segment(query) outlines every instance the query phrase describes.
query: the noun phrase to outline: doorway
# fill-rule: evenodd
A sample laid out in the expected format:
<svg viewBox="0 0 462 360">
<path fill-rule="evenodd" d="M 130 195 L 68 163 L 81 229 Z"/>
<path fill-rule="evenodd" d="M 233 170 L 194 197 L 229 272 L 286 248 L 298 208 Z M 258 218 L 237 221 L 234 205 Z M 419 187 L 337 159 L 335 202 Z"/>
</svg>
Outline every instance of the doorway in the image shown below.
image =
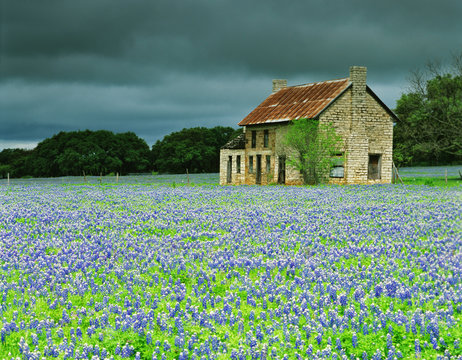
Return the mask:
<svg viewBox="0 0 462 360">
<path fill-rule="evenodd" d="M 278 159 L 278 184 L 285 184 L 286 176 L 286 157 L 285 155 L 281 155 Z"/>
<path fill-rule="evenodd" d="M 368 179 L 371 180 L 377 180 L 381 179 L 381 155 L 379 154 L 369 154 L 368 175 Z"/>
</svg>

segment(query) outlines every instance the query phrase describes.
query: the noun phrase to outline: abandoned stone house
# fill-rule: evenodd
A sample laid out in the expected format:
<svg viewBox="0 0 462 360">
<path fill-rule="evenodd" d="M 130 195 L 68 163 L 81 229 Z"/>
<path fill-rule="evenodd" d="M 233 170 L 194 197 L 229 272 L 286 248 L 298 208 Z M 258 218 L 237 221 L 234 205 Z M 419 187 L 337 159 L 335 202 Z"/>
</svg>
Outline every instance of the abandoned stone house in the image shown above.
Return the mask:
<svg viewBox="0 0 462 360">
<path fill-rule="evenodd" d="M 396 116 L 374 93 L 366 84 L 366 67 L 352 66 L 348 78 L 287 87 L 287 80 L 273 80 L 273 91 L 267 98 L 237 125 L 243 126 L 243 134 L 223 146 L 220 152 L 220 184 L 267 184 L 274 183 L 294 185 L 303 183 L 301 173 L 287 164 L 288 152 L 287 147 L 282 144 L 290 121 L 303 118 L 317 119 L 321 122 L 331 123 L 342 139 L 341 153 L 335 154 L 338 158 L 330 173 L 330 184 L 361 184 L 390 183 L 392 178 L 392 152 L 393 122 L 397 120 Z"/>
</svg>

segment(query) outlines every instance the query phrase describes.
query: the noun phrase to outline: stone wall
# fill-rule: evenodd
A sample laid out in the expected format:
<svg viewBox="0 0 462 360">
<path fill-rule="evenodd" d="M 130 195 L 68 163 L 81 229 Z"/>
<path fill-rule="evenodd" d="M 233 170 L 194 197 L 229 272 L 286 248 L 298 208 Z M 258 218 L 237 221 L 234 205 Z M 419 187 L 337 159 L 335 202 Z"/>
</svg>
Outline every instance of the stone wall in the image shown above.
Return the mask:
<svg viewBox="0 0 462 360">
<path fill-rule="evenodd" d="M 389 114 L 385 110 L 375 99 L 371 94 L 367 94 L 366 100 L 367 114 L 365 118 L 365 125 L 366 135 L 369 140 L 368 149 L 368 154 L 381 154 L 381 178 L 378 180 L 368 180 L 368 183 L 391 183 L 392 179 L 392 165 L 393 161 L 392 157 L 393 141 L 393 120 Z"/>
<path fill-rule="evenodd" d="M 347 150 L 348 139 L 350 135 L 352 119 L 351 104 L 352 99 L 351 97 L 352 93 L 351 89 L 349 89 L 336 99 L 334 103 L 323 112 L 321 114 L 319 118 L 320 122 L 324 124 L 331 124 L 334 128 L 337 134 L 342 138 L 343 142 L 341 145 L 339 150 L 346 155 L 348 153 Z M 343 184 L 347 183 L 347 177 L 348 169 L 345 155 L 344 178 L 330 178 L 329 183 L 334 184 Z"/>
<path fill-rule="evenodd" d="M 227 170 L 229 157 L 231 156 L 232 160 L 232 173 L 231 171 L 232 179 L 231 184 L 238 185 L 245 183 L 245 150 L 243 149 L 236 150 L 226 149 L 221 149 L 220 154 L 220 176 L 219 180 L 221 185 L 225 185 L 229 184 L 227 181 Z M 240 173 L 237 172 L 237 156 L 240 156 Z"/>
<path fill-rule="evenodd" d="M 347 90 L 341 95 L 337 98 L 335 102 L 328 107 L 324 112 L 322 112 L 319 118 L 320 122 L 325 124 L 328 123 L 332 124 L 335 129 L 337 134 L 341 136 L 345 141 L 350 133 L 351 127 L 352 118 L 351 107 L 351 90 Z M 346 146 L 343 144 L 343 148 Z"/>
<path fill-rule="evenodd" d="M 255 126 L 247 127 L 245 135 L 246 142 L 245 171 L 245 184 L 250 185 L 254 185 L 257 181 L 256 177 L 257 173 L 257 156 L 261 155 L 261 185 L 265 185 L 277 182 L 277 170 L 276 143 L 276 133 L 279 126 L 269 125 L 264 125 L 260 126 Z M 268 146 L 264 147 L 264 136 L 265 130 L 268 130 Z M 256 143 L 254 149 L 252 146 L 252 131 L 256 131 Z M 267 156 L 270 156 L 270 168 L 267 172 Z M 253 170 L 250 172 L 250 157 L 252 157 L 253 165 Z"/>
<path fill-rule="evenodd" d="M 332 123 L 338 134 L 343 138 L 344 142 L 342 150 L 345 154 L 344 178 L 331 178 L 330 182 L 337 184 L 352 184 L 359 183 L 363 184 L 384 183 L 390 183 L 392 174 L 392 154 L 393 120 L 389 113 L 380 105 L 367 89 L 366 84 L 366 67 L 351 67 L 350 72 L 350 79 L 354 84 L 320 115 L 320 121 Z M 369 155 L 381 155 L 380 167 L 381 173 L 380 179 L 374 180 L 368 179 L 368 173 Z"/>
</svg>

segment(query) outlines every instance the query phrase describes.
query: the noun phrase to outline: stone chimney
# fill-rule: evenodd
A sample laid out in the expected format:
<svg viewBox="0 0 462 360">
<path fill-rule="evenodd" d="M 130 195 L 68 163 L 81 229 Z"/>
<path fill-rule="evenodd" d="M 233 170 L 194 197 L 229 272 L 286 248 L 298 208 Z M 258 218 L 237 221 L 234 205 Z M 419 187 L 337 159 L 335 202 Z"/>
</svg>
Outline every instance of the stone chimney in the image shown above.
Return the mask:
<svg viewBox="0 0 462 360">
<path fill-rule="evenodd" d="M 366 86 L 366 80 L 367 68 L 360 66 L 350 66 L 350 80 L 353 86 L 352 91 L 353 89 L 353 98 L 365 100 Z"/>
<path fill-rule="evenodd" d="M 351 111 L 350 133 L 346 140 L 346 152 L 347 156 L 346 163 L 345 176 L 347 183 L 362 183 L 367 182 L 368 170 L 368 157 L 369 141 L 366 134 L 365 119 L 367 117 L 366 98 L 366 79 L 367 67 L 353 66 L 350 69 L 350 80 L 352 84 Z"/>
<path fill-rule="evenodd" d="M 351 130 L 355 130 L 357 132 L 362 133 L 365 131 L 363 117 L 366 111 L 366 80 L 367 68 L 360 66 L 350 66 L 350 80 L 352 83 L 352 119 Z"/>
<path fill-rule="evenodd" d="M 273 79 L 272 83 L 273 85 L 272 89 L 272 93 L 274 93 L 282 89 L 287 87 L 287 80 L 285 79 Z"/>
</svg>

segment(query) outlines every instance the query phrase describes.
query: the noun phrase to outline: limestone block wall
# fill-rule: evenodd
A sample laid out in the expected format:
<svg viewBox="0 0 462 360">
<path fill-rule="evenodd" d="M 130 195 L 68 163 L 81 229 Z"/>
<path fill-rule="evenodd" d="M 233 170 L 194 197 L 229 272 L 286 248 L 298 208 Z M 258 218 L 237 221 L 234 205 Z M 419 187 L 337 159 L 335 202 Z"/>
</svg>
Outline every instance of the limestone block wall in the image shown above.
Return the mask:
<svg viewBox="0 0 462 360">
<path fill-rule="evenodd" d="M 245 184 L 245 150 L 243 149 L 236 150 L 226 149 L 221 149 L 220 154 L 220 177 L 219 179 L 220 185 L 225 185 L 229 184 L 227 181 L 227 172 L 228 162 L 230 155 L 232 158 L 232 165 L 231 178 L 232 180 L 230 184 L 236 185 Z M 238 169 L 237 164 L 237 156 L 240 156 L 240 173 L 237 172 Z"/>
<path fill-rule="evenodd" d="M 330 106 L 319 116 L 320 123 L 330 123 L 334 127 L 336 132 L 342 139 L 342 143 L 340 146 L 339 152 L 346 154 L 347 152 L 347 140 L 350 136 L 352 119 L 351 103 L 352 99 L 352 90 L 348 89 Z M 346 157 L 345 155 L 344 172 L 344 178 L 330 178 L 328 183 L 335 184 L 343 184 L 347 183 L 347 173 L 348 169 L 347 164 Z"/>
<path fill-rule="evenodd" d="M 368 138 L 363 134 L 355 132 L 350 134 L 346 141 L 346 149 L 345 172 L 345 184 L 363 184 L 367 183 L 368 169 Z"/>
<path fill-rule="evenodd" d="M 277 127 L 270 125 L 263 125 L 261 126 L 257 126 L 247 127 L 245 135 L 246 146 L 245 153 L 245 184 L 250 185 L 256 184 L 257 180 L 257 156 L 261 156 L 261 185 L 265 185 L 277 182 L 277 164 L 276 166 L 277 158 L 275 153 L 276 145 L 276 137 Z M 264 147 L 264 138 L 265 130 L 268 130 L 268 146 Z M 256 135 L 256 140 L 255 147 L 252 147 L 252 131 L 255 131 Z M 269 156 L 270 164 L 268 172 L 267 168 L 267 156 Z M 250 160 L 252 157 L 253 167 L 250 166 Z"/>
<path fill-rule="evenodd" d="M 368 180 L 368 183 L 391 183 L 392 179 L 392 168 L 393 130 L 393 120 L 389 114 L 385 110 L 370 94 L 367 94 L 366 101 L 367 111 L 367 115 L 365 119 L 365 125 L 366 135 L 369 140 L 368 153 L 371 154 L 381 154 L 381 178 L 378 180 Z"/>
<path fill-rule="evenodd" d="M 344 142 L 350 134 L 352 118 L 351 105 L 351 92 L 352 94 L 351 88 L 342 94 L 339 98 L 320 115 L 319 119 L 321 123 L 331 123 L 335 129 L 337 134 L 341 136 Z"/>
<path fill-rule="evenodd" d="M 369 92 L 365 91 L 365 75 L 360 67 L 359 74 L 352 74 L 359 83 L 359 87 L 349 89 L 321 114 L 320 121 L 332 123 L 338 134 L 342 137 L 344 142 L 342 150 L 345 156 L 344 178 L 331 178 L 329 183 L 338 184 L 352 184 L 359 183 L 363 184 L 384 183 L 390 183 L 392 175 L 392 152 L 393 130 L 393 121 L 391 117 Z M 368 179 L 369 155 L 380 155 L 380 179 L 374 180 Z M 363 99 L 357 100 L 358 96 Z"/>
</svg>

